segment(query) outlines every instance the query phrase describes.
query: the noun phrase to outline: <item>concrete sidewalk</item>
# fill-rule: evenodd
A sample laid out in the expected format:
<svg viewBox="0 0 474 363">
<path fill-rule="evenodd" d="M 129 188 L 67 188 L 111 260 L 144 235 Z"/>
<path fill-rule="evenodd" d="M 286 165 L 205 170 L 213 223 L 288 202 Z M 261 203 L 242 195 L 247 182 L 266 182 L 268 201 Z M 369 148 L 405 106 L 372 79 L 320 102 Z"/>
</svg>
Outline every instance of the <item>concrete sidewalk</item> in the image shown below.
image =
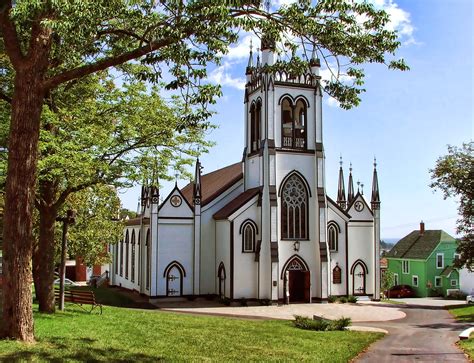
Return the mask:
<svg viewBox="0 0 474 363">
<path fill-rule="evenodd" d="M 366 304 L 340 304 L 336 303 L 332 304 L 296 304 L 273 306 L 255 306 L 241 307 L 221 306 L 217 307 L 199 306 L 199 302 L 194 302 L 194 304 L 186 306 L 178 306 L 172 307 L 168 304 L 162 307 L 160 303 L 155 303 L 156 306 L 163 310 L 188 313 L 193 314 L 201 314 L 218 315 L 238 317 L 293 320 L 295 315 L 300 315 L 310 317 L 317 316 L 329 319 L 335 319 L 343 317 L 350 317 L 353 322 L 378 322 L 405 318 L 406 314 L 396 307 L 385 307 Z"/>
</svg>

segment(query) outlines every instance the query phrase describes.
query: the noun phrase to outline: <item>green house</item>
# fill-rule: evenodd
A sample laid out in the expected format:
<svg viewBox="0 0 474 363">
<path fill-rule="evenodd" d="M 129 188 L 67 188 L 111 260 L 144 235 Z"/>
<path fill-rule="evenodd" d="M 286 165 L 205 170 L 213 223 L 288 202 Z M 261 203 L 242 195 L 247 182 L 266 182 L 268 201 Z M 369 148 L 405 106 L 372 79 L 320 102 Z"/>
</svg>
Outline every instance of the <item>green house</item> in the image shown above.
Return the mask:
<svg viewBox="0 0 474 363">
<path fill-rule="evenodd" d="M 420 230 L 413 231 L 399 241 L 386 256 L 388 263 L 388 270 L 395 274 L 395 285 L 411 285 L 416 292 L 417 297 L 438 296 L 446 296 L 450 289 L 459 289 L 459 274 L 457 270 L 452 267 L 454 259 L 457 257 L 456 251 L 457 245 L 456 239 L 445 232 L 441 230 L 425 230 L 423 221 L 420 224 Z"/>
</svg>

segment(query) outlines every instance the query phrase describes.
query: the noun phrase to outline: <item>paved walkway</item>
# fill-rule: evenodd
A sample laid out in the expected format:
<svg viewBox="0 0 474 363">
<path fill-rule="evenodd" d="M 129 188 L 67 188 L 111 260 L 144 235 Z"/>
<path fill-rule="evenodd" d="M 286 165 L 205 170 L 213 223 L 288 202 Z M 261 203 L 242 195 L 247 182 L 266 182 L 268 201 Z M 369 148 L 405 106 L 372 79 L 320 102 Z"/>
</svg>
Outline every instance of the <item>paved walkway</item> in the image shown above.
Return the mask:
<svg viewBox="0 0 474 363">
<path fill-rule="evenodd" d="M 223 306 L 217 307 L 202 306 L 204 302 L 200 306 L 200 302 L 193 302 L 194 304 L 187 303 L 185 306 L 177 306 L 171 307 L 168 305 L 163 306 L 159 303 L 154 304 L 165 310 L 190 313 L 231 316 L 237 316 L 251 318 L 282 319 L 287 320 L 293 319 L 295 314 L 310 317 L 317 316 L 329 319 L 335 319 L 343 317 L 350 317 L 353 322 L 382 321 L 401 319 L 405 317 L 405 313 L 397 308 L 377 306 L 373 305 L 347 304 L 297 304 L 273 306 L 224 307 Z"/>
<path fill-rule="evenodd" d="M 464 354 L 455 344 L 458 339 L 458 334 L 471 324 L 456 322 L 445 308 L 427 306 L 411 306 L 401 308 L 406 314 L 406 318 L 397 321 L 371 322 L 370 326 L 383 328 L 390 332 L 387 336 L 370 346 L 369 350 L 358 358 L 357 362 L 398 362 L 469 362 Z"/>
</svg>

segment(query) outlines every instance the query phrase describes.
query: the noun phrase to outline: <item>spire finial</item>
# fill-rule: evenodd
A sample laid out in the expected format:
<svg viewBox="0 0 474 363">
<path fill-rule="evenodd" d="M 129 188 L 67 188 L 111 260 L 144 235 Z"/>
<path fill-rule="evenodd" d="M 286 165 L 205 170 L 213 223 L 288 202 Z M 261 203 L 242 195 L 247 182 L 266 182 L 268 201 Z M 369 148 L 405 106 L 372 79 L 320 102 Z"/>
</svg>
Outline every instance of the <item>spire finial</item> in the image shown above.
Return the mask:
<svg viewBox="0 0 474 363">
<path fill-rule="evenodd" d="M 342 165 L 343 165 L 342 156 L 341 154 L 339 163 L 340 165 L 339 176 L 338 187 L 337 204 L 343 209 L 345 209 L 347 204 L 346 203 L 345 191 L 344 180 Z"/>
<path fill-rule="evenodd" d="M 374 155 L 374 164 L 373 162 L 374 167 L 375 169 L 377 165 L 376 158 Z"/>
<path fill-rule="evenodd" d="M 356 184 L 357 184 L 358 190 L 359 193 L 360 189 L 360 181 L 358 180 Z"/>
<path fill-rule="evenodd" d="M 252 73 L 253 63 L 253 47 L 252 38 L 250 38 L 250 45 L 249 50 L 250 48 L 249 55 L 248 64 L 246 70 L 246 74 L 248 75 Z"/>
<path fill-rule="evenodd" d="M 341 169 L 343 164 L 342 155 L 340 155 L 340 160 L 339 162 Z"/>
<path fill-rule="evenodd" d="M 377 170 L 376 168 L 377 164 L 375 156 L 374 157 L 374 167 L 372 185 L 372 191 L 371 200 L 372 208 L 373 210 L 378 209 L 380 209 L 380 199 L 378 181 Z"/>
<path fill-rule="evenodd" d="M 365 184 L 361 183 L 361 194 L 364 195 L 363 189 L 364 187 L 364 185 Z"/>
<path fill-rule="evenodd" d="M 260 54 L 260 49 L 258 48 L 256 48 L 257 52 L 257 61 L 256 66 L 257 68 L 261 67 Z"/>
<path fill-rule="evenodd" d="M 349 169 L 351 173 L 352 171 L 352 162 L 350 162 L 350 168 Z"/>
</svg>

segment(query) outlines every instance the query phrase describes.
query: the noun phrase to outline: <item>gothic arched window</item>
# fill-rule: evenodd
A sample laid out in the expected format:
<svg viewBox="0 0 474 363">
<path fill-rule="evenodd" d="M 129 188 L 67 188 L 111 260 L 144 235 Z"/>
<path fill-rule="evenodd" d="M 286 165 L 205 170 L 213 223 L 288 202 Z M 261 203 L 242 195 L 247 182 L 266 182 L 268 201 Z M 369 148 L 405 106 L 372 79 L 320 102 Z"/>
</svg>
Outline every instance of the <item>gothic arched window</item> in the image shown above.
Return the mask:
<svg viewBox="0 0 474 363">
<path fill-rule="evenodd" d="M 281 234 L 283 239 L 308 239 L 308 228 L 307 224 L 308 212 L 308 193 L 305 185 L 302 179 L 297 175 L 293 173 L 286 181 L 282 188 L 281 197 Z"/>
<path fill-rule="evenodd" d="M 328 226 L 328 240 L 329 250 L 335 252 L 339 251 L 338 250 L 338 229 L 335 223 L 330 223 Z"/>
<path fill-rule="evenodd" d="M 131 242 L 131 282 L 134 282 L 135 280 L 135 259 L 136 255 L 135 244 L 136 243 L 135 238 L 135 232 L 133 229 L 132 233 Z"/>
<path fill-rule="evenodd" d="M 306 103 L 301 99 L 298 100 L 295 105 L 288 97 L 282 100 L 281 104 L 282 142 L 282 148 L 305 149 L 306 147 L 306 138 L 307 110 Z"/>
<path fill-rule="evenodd" d="M 139 231 L 138 234 L 137 244 L 138 246 L 138 250 L 137 269 L 138 271 L 137 282 L 139 286 L 141 282 L 141 231 Z"/>
<path fill-rule="evenodd" d="M 248 220 L 242 225 L 241 229 L 242 237 L 242 252 L 253 252 L 255 251 L 256 231 L 256 227 L 252 221 Z"/>
<path fill-rule="evenodd" d="M 260 135 L 261 113 L 261 101 L 258 99 L 257 103 L 253 102 L 250 108 L 250 152 L 257 151 L 260 147 Z"/>
<path fill-rule="evenodd" d="M 125 242 L 125 246 L 126 250 L 125 255 L 125 278 L 128 279 L 129 275 L 129 246 L 130 244 L 128 230 L 127 230 Z"/>
</svg>

